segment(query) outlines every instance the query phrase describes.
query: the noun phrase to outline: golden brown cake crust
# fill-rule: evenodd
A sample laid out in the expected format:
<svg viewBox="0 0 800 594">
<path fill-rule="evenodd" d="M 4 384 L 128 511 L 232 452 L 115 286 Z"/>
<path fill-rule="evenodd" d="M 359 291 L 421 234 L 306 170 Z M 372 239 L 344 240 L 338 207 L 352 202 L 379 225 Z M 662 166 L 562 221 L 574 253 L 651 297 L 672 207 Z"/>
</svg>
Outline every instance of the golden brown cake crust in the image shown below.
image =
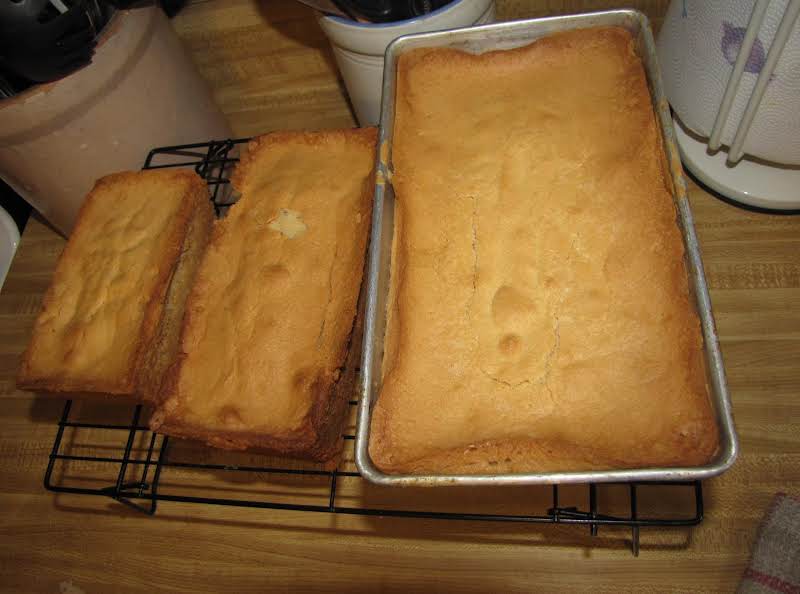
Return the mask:
<svg viewBox="0 0 800 594">
<path fill-rule="evenodd" d="M 231 449 L 256 449 L 325 461 L 340 451 L 342 424 L 350 394 L 338 389 L 340 370 L 345 360 L 362 277 L 372 206 L 372 183 L 376 133 L 373 128 L 316 132 L 279 132 L 253 139 L 232 180 L 242 196 L 225 218 L 217 222 L 187 307 L 180 355 L 164 388 L 165 401 L 152 418 L 151 427 L 167 434 L 203 440 L 213 446 Z"/>
<path fill-rule="evenodd" d="M 643 69 L 628 32 L 615 27 L 556 34 L 515 50 L 473 55 L 450 49 L 414 50 L 399 59 L 393 147 L 394 185 L 396 193 L 395 232 L 382 388 L 374 408 L 369 451 L 374 464 L 387 473 L 504 473 L 698 465 L 710 461 L 718 448 L 718 434 L 705 383 L 699 322 L 690 297 L 675 209 L 662 169 L 663 153 Z"/>
<path fill-rule="evenodd" d="M 175 273 L 190 224 L 197 215 L 206 220 L 206 230 L 210 225 L 211 208 L 205 183 L 193 171 L 163 169 L 112 174 L 98 180 L 82 205 L 76 225 L 60 258 L 19 370 L 17 382 L 20 388 L 72 395 L 78 393 L 121 394 L 147 398 L 152 392 L 139 385 L 145 375 L 152 382 L 146 362 L 164 315 L 164 303 L 172 278 Z"/>
</svg>

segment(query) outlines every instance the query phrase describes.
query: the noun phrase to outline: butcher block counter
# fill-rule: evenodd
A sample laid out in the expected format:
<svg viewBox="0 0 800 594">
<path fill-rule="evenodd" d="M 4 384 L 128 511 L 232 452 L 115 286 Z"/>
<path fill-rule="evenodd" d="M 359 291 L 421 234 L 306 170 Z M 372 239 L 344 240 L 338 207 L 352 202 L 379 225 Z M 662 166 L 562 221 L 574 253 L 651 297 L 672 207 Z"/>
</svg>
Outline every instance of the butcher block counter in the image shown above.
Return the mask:
<svg viewBox="0 0 800 594">
<path fill-rule="evenodd" d="M 690 195 L 729 382 L 742 453 L 732 470 L 703 484 L 705 520 L 695 528 L 642 528 L 640 556 L 630 554 L 631 529 L 603 527 L 592 537 L 587 527 L 377 517 L 162 502 L 152 517 L 107 498 L 47 492 L 42 482 L 64 402 L 16 390 L 13 377 L 65 240 L 36 218 L 30 219 L 0 298 L 0 369 L 0 590 L 11 592 L 94 593 L 140 591 L 208 592 L 335 591 L 515 592 L 581 590 L 604 591 L 733 591 L 746 567 L 760 521 L 776 492 L 800 494 L 800 217 L 749 212 L 722 201 L 692 182 Z M 245 136 L 282 128 L 350 127 L 354 122 L 329 50 L 311 11 L 292 1 L 191 1 L 173 22 L 238 135 Z M 497 4 L 501 19 L 614 7 L 611 2 L 510 0 Z M 447 490 L 383 493 L 386 500 L 444 505 L 469 494 Z M 657 26 L 667 2 L 637 2 Z M 225 493 L 266 490 L 257 480 L 225 485 Z M 496 497 L 541 499 L 542 490 L 515 488 Z M 348 505 L 358 505 L 359 491 L 346 495 Z M 92 445 L 102 452 L 102 440 Z"/>
</svg>

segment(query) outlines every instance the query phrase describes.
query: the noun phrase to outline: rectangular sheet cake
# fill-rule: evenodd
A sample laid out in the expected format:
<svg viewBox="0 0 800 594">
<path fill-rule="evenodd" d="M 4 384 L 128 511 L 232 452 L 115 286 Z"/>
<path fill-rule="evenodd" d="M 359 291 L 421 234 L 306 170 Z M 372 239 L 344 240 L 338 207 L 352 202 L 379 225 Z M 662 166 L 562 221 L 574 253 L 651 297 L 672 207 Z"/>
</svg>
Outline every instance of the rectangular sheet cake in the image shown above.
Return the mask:
<svg viewBox="0 0 800 594">
<path fill-rule="evenodd" d="M 395 222 L 382 387 L 373 412 L 369 449 L 374 464 L 385 473 L 482 474 L 700 465 L 712 459 L 718 447 L 718 432 L 705 383 L 701 329 L 689 293 L 681 236 L 663 164 L 664 158 L 644 71 L 630 34 L 621 28 L 595 28 L 551 35 L 523 48 L 475 55 L 452 49 L 416 49 L 399 57 L 393 144 Z"/>
</svg>

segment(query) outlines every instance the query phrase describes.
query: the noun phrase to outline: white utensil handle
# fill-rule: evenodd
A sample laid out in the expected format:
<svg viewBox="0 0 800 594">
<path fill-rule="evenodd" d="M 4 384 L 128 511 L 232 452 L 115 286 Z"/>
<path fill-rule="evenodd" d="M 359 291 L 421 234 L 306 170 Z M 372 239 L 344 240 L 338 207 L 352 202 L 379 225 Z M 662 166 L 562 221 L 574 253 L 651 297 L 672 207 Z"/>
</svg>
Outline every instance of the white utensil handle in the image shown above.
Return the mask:
<svg viewBox="0 0 800 594">
<path fill-rule="evenodd" d="M 708 144 L 710 150 L 715 151 L 721 147 L 721 136 L 728 120 L 734 99 L 737 93 L 740 81 L 753 46 L 763 22 L 770 0 L 758 0 L 753 9 L 733 70 L 729 79 L 716 117 Z"/>
<path fill-rule="evenodd" d="M 63 0 L 50 0 L 50 4 L 54 7 L 62 14 L 67 12 L 68 11 L 68 7 L 61 1 Z"/>
<path fill-rule="evenodd" d="M 800 0 L 790 0 L 777 31 L 755 85 L 729 151 L 728 162 L 733 165 L 744 156 L 744 144 L 767 85 L 792 31 L 795 22 L 800 14 Z M 737 64 L 741 56 L 742 50 L 737 58 Z M 745 61 L 749 55 L 749 50 L 745 56 Z M 748 26 L 748 36 L 750 31 Z"/>
</svg>

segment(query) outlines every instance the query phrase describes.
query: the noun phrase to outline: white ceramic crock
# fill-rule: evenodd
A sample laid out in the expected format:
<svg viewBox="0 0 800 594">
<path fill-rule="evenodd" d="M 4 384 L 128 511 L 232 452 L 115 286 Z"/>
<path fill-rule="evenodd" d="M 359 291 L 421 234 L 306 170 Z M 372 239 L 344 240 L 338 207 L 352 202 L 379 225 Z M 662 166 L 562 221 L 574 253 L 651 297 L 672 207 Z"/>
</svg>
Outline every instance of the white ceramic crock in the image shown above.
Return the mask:
<svg viewBox="0 0 800 594">
<path fill-rule="evenodd" d="M 495 18 L 495 0 L 456 0 L 438 10 L 417 18 L 385 24 L 363 23 L 332 16 L 320 16 L 319 23 L 331 42 L 336 60 L 341 73 L 357 118 L 362 126 L 377 125 L 380 115 L 381 93 L 384 58 L 384 52 L 391 41 L 403 35 L 457 28 L 489 23 Z"/>
</svg>

